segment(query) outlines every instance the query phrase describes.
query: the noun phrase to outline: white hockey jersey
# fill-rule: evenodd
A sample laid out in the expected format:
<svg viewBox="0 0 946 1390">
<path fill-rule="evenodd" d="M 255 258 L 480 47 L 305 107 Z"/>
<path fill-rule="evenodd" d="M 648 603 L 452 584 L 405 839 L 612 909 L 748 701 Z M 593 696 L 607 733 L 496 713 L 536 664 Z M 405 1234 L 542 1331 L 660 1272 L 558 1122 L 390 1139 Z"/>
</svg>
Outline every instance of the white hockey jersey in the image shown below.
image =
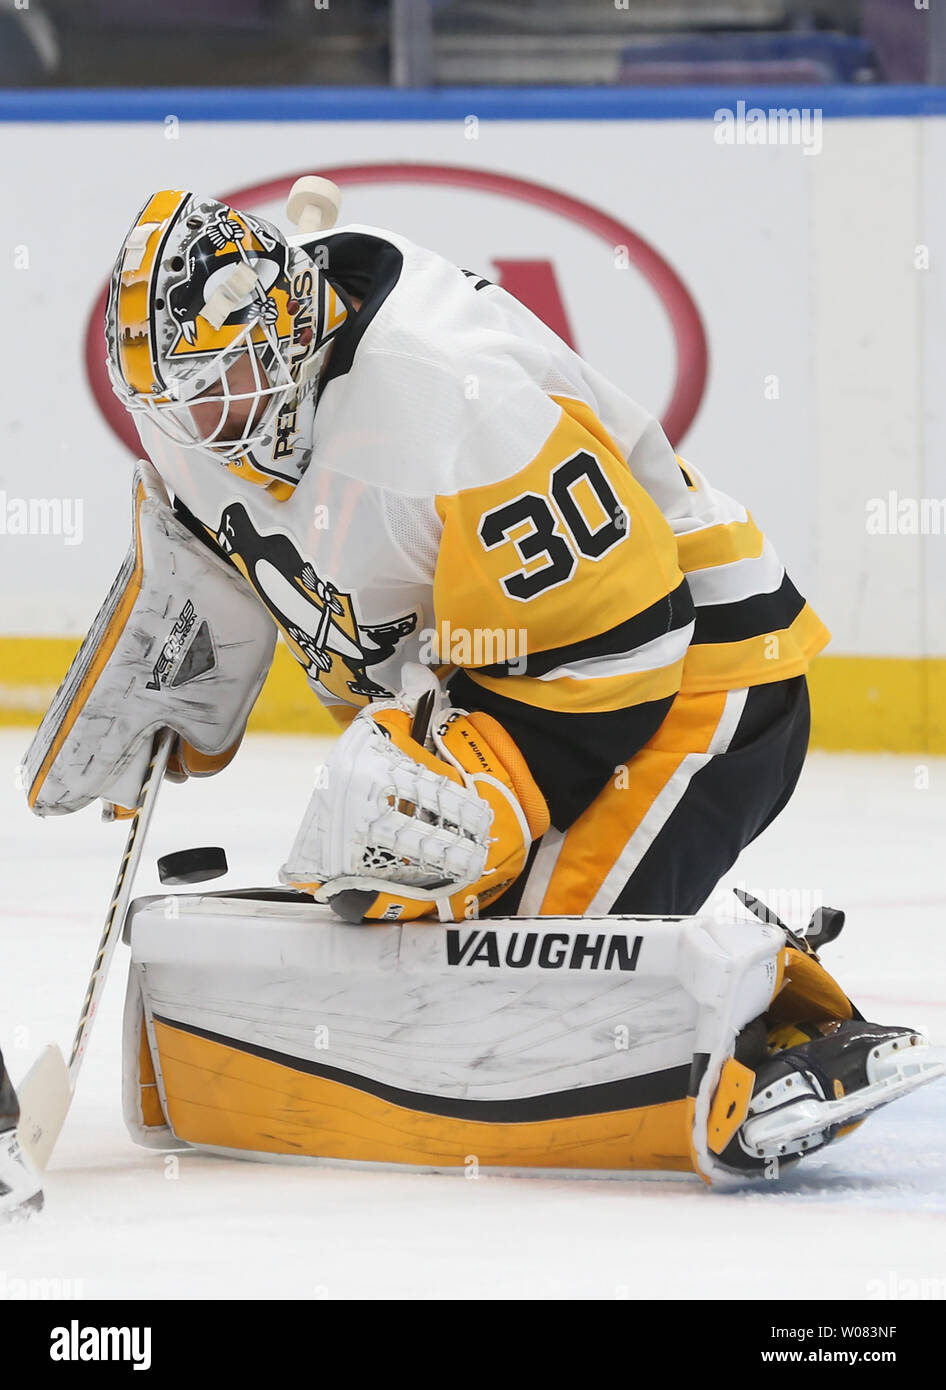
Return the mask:
<svg viewBox="0 0 946 1390">
<path fill-rule="evenodd" d="M 396 692 L 405 660 L 425 660 L 446 668 L 455 704 L 486 710 L 503 723 L 523 751 L 560 827 L 569 824 L 593 799 L 616 764 L 632 756 L 658 728 L 678 692 L 732 689 L 799 676 L 829 637 L 743 506 L 710 487 L 695 467 L 675 455 L 656 419 L 593 369 L 523 306 L 500 288 L 393 233 L 353 225 L 314 238 L 310 251 L 343 294 L 362 303 L 336 337 L 320 389 L 312 461 L 297 486 L 246 482 L 202 451 L 181 450 L 148 423 L 139 424 L 144 446 L 184 514 L 244 575 L 274 618 L 319 699 L 341 711 Z"/>
</svg>

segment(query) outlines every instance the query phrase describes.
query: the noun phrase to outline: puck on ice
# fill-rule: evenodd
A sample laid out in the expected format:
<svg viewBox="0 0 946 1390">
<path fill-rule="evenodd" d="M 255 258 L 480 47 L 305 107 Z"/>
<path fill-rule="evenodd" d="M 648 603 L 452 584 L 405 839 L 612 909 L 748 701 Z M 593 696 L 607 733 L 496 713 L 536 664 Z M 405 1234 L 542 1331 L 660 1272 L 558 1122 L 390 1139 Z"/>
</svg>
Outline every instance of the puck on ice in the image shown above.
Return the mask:
<svg viewBox="0 0 946 1390">
<path fill-rule="evenodd" d="M 163 885 L 187 885 L 220 877 L 229 871 L 225 850 L 220 847 L 196 847 L 167 854 L 157 858 L 158 877 Z"/>
</svg>

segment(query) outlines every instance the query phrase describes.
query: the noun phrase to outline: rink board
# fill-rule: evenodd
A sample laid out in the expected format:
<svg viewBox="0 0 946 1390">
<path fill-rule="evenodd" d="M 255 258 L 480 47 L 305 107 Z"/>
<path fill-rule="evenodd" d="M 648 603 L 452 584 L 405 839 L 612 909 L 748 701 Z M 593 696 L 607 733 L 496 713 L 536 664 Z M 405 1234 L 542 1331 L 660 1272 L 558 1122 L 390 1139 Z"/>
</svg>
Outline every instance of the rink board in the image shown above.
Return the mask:
<svg viewBox="0 0 946 1390">
<path fill-rule="evenodd" d="M 42 712 L 66 664 L 63 643 L 84 633 L 127 545 L 124 491 L 131 435 L 104 379 L 100 304 L 114 250 L 149 188 L 181 185 L 235 198 L 284 224 L 284 193 L 300 171 L 331 171 L 344 190 L 343 220 L 392 227 L 507 286 L 556 323 L 580 352 L 662 417 L 681 452 L 747 505 L 834 636 L 814 672 L 816 745 L 946 751 L 946 405 L 943 401 L 946 289 L 937 269 L 946 250 L 946 112 L 937 90 L 800 88 L 744 92 L 725 88 L 675 92 L 474 90 L 441 93 L 253 92 L 5 93 L 0 101 L 4 185 L 17 193 L 0 208 L 0 226 L 11 251 L 0 272 L 12 332 L 2 347 L 9 447 L 0 474 L 0 716 L 30 723 Z M 734 111 L 737 95 L 747 109 L 811 112 L 813 142 L 736 143 L 719 142 L 720 114 Z M 257 728 L 327 729 L 313 702 L 310 726 L 303 683 L 279 665 L 259 707 Z M 45 305 L 54 282 L 57 332 L 51 335 Z"/>
</svg>

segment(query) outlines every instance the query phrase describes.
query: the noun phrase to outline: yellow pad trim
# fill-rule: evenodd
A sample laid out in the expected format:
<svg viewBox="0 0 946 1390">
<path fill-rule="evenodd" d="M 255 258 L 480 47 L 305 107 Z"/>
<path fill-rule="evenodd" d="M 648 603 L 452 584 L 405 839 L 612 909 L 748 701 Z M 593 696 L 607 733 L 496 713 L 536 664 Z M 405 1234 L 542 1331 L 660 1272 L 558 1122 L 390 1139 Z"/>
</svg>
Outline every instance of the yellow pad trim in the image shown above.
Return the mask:
<svg viewBox="0 0 946 1390">
<path fill-rule="evenodd" d="M 143 558 L 140 519 L 140 511 L 146 495 L 144 484 L 139 482 L 135 499 L 135 535 L 136 553 L 134 569 L 116 605 L 77 692 L 64 716 L 44 760 L 33 781 L 28 793 L 28 805 L 33 807 L 49 771 L 108 661 L 124 629 L 140 590 L 143 571 Z"/>
<path fill-rule="evenodd" d="M 312 1075 L 155 1020 L 154 1028 L 171 1125 L 176 1136 L 191 1143 L 262 1152 L 419 1166 L 466 1167 L 474 1160 L 480 1165 L 537 1168 L 692 1171 L 690 1143 L 694 1102 L 689 1098 L 622 1111 L 524 1123 L 492 1123 L 451 1118 L 398 1105 L 339 1082 Z"/>
<path fill-rule="evenodd" d="M 853 1009 L 850 1001 L 835 981 L 815 958 L 790 947 L 787 951 L 787 960 L 784 985 L 769 1005 L 768 1016 L 773 1022 L 821 1021 L 852 1018 Z"/>
<path fill-rule="evenodd" d="M 139 1068 L 139 1100 L 142 1122 L 147 1127 L 164 1127 L 168 1123 L 162 1107 L 143 1014 L 140 1018 Z"/>
</svg>

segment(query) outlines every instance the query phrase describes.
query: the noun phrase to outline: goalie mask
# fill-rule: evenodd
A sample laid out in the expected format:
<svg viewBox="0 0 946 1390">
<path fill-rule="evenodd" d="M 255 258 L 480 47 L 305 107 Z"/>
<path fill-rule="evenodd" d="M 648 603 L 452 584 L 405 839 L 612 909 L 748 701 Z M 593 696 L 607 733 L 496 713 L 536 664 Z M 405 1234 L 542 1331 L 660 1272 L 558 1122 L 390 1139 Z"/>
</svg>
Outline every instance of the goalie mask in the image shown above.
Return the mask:
<svg viewBox="0 0 946 1390">
<path fill-rule="evenodd" d="M 108 366 L 112 387 L 129 411 L 142 411 L 180 447 L 206 449 L 237 475 L 266 487 L 277 481 L 296 485 L 310 461 L 318 380 L 331 340 L 349 313 L 343 299 L 301 246 L 291 245 L 277 228 L 261 218 L 185 191 L 160 191 L 150 198 L 129 231 L 113 271 L 106 315 Z"/>
</svg>

